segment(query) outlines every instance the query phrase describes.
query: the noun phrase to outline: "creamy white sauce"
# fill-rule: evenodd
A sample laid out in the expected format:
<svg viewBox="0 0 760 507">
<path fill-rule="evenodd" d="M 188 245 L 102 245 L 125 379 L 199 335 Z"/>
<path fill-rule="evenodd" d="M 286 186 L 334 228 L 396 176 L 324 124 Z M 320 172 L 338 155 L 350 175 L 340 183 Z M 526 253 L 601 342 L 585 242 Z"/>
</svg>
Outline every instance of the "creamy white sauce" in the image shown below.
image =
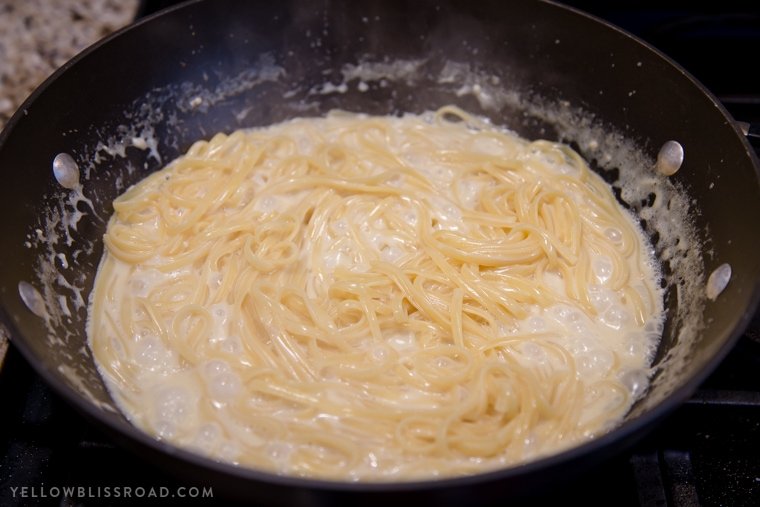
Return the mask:
<svg viewBox="0 0 760 507">
<path fill-rule="evenodd" d="M 137 331 L 121 353 L 141 369 L 138 379 L 128 396 L 112 388 L 113 396 L 130 419 L 160 438 L 191 448 L 220 460 L 240 463 L 243 451 L 241 444 L 265 449 L 278 471 L 287 473 L 295 444 L 269 436 L 266 429 L 239 425 L 226 410 L 226 403 L 245 389 L 244 382 L 225 361 L 216 359 L 191 367 L 184 365 L 177 352 L 167 348 L 159 336 Z M 639 325 L 625 306 L 623 293 L 609 287 L 613 265 L 608 257 L 596 254 L 591 263 L 596 282 L 589 290 L 594 312 L 587 312 L 575 303 L 559 304 L 544 308 L 534 307 L 526 318 L 502 330 L 505 337 L 529 334 L 544 335 L 571 354 L 576 366 L 576 376 L 588 387 L 582 421 L 603 417 L 613 407 L 621 403 L 620 393 L 591 387 L 612 372 L 630 392 L 630 403 L 643 393 L 648 383 L 650 362 L 660 336 L 662 315 L 659 311 L 647 326 Z M 369 269 L 369 260 L 356 253 L 357 237 L 373 247 L 381 259 L 392 263 L 404 258 L 415 246 L 400 233 L 364 215 L 345 217 L 326 226 L 318 246 L 310 245 L 301 258 L 314 255 L 323 262 L 328 276 L 334 269 L 343 268 L 360 273 Z M 452 168 L 437 165 L 411 150 L 402 156 L 404 162 L 426 176 L 437 186 L 437 195 L 425 202 L 438 230 L 458 231 L 468 228 L 462 216 L 464 210 L 472 208 L 483 188 L 482 183 L 465 181 L 457 187 L 452 184 Z M 395 353 L 400 364 L 421 350 L 421 343 L 412 331 L 390 334 L 382 346 L 367 340 L 366 350 L 380 365 Z M 208 341 L 231 354 L 243 349 L 239 336 L 234 335 L 230 319 L 231 310 L 225 303 L 211 307 L 212 324 L 208 332 Z M 404 464 L 384 452 L 382 440 L 349 475 L 353 478 L 369 477 L 382 462 L 385 476 L 404 475 Z M 125 264 L 118 276 L 129 280 L 130 291 L 142 297 L 156 281 L 180 277 L 182 272 L 165 273 L 138 264 L 130 274 Z M 535 344 L 526 341 L 519 350 L 520 362 L 537 367 L 556 366 L 556 360 Z M 293 206 L 303 198 L 299 193 L 285 193 L 258 201 L 256 210 L 264 213 Z M 411 387 L 403 394 L 401 402 L 422 411 L 440 406 L 438 400 Z M 527 436 L 521 460 L 533 459 L 548 452 L 534 437 Z M 547 286 L 558 295 L 564 295 L 568 288 L 560 273 L 545 272 L 543 276 Z M 650 258 L 644 267 L 643 279 L 631 283 L 654 285 L 659 276 L 653 269 L 654 261 Z M 342 432 L 350 432 L 335 415 L 324 413 L 317 418 L 318 423 L 336 427 Z M 497 142 L 483 142 L 479 149 L 488 154 L 500 154 L 505 148 Z M 646 290 L 639 292 L 648 308 L 661 308 L 661 303 Z M 399 212 L 413 223 L 417 221 L 417 211 L 410 203 L 406 209 L 401 202 Z M 543 159 L 543 163 L 551 163 L 559 175 L 575 170 L 560 161 Z M 501 456 L 477 462 L 487 468 L 505 462 Z M 613 227 L 604 232 L 611 241 L 619 241 L 622 233 Z M 259 172 L 251 176 L 258 185 L 266 184 L 267 174 Z M 294 410 L 284 405 L 278 415 L 284 418 L 294 417 Z M 455 138 L 442 138 L 440 146 L 454 146 L 460 141 Z M 106 309 L 118 323 L 119 307 L 106 305 Z M 454 364 L 449 356 L 437 358 L 439 366 Z M 321 281 L 316 274 L 306 285 L 316 288 Z M 212 276 L 207 282 L 210 288 L 217 287 L 221 280 Z M 644 245 L 646 241 L 632 218 L 628 217 Z M 342 396 L 340 389 L 326 392 L 326 396 Z M 303 139 L 300 148 L 309 149 L 308 140 Z M 321 372 L 328 379 L 335 372 Z M 618 420 L 609 420 L 606 426 L 614 425 Z M 340 383 L 339 376 L 335 376 L 336 388 Z"/>
</svg>

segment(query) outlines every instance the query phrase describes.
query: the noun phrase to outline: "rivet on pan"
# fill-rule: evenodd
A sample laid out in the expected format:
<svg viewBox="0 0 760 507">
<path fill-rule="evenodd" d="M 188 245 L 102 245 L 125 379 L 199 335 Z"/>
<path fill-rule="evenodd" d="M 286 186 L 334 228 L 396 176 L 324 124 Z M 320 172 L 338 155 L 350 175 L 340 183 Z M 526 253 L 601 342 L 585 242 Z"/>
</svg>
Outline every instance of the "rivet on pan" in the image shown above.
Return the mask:
<svg viewBox="0 0 760 507">
<path fill-rule="evenodd" d="M 59 184 L 65 188 L 72 189 L 76 188 L 79 184 L 79 177 L 80 175 L 78 165 L 70 155 L 66 153 L 60 153 L 53 159 L 53 172 L 55 177 Z"/>
<path fill-rule="evenodd" d="M 45 304 L 42 297 L 36 288 L 27 282 L 21 281 L 18 285 L 19 294 L 22 300 L 29 309 L 36 315 L 42 317 L 46 314 Z"/>
<path fill-rule="evenodd" d="M 683 147 L 677 142 L 672 140 L 664 143 L 657 156 L 656 169 L 661 173 L 667 176 L 673 175 L 678 171 L 682 164 L 684 159 L 684 152 Z"/>
<path fill-rule="evenodd" d="M 725 289 L 729 282 L 732 275 L 732 270 L 730 264 L 724 263 L 714 270 L 709 277 L 706 286 L 706 295 L 711 300 L 715 300 L 718 296 Z"/>
</svg>

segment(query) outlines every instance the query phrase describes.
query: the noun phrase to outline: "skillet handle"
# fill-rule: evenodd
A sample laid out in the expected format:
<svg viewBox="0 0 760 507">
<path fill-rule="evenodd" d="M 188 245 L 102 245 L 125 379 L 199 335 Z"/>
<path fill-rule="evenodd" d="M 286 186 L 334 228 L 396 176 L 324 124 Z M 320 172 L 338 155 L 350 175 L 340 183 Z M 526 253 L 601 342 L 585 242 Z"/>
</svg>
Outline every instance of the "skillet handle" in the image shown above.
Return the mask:
<svg viewBox="0 0 760 507">
<path fill-rule="evenodd" d="M 736 121 L 737 125 L 745 136 L 749 138 L 756 138 L 760 139 L 760 124 L 754 124 L 747 122 L 740 121 Z"/>
</svg>

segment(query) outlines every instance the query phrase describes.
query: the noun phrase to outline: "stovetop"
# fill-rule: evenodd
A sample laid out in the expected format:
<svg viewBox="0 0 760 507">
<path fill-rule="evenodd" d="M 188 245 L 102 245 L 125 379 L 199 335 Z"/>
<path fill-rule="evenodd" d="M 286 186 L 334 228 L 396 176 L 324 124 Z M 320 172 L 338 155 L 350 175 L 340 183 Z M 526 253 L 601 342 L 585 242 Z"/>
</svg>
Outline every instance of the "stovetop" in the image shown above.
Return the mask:
<svg viewBox="0 0 760 507">
<path fill-rule="evenodd" d="M 760 506 L 760 320 L 758 316 L 726 360 L 687 403 L 666 419 L 656 430 L 629 451 L 608 460 L 571 483 L 530 499 L 530 505 L 579 504 L 590 506 Z M 110 505 L 229 505 L 204 484 L 189 484 L 171 476 L 120 447 L 87 422 L 48 388 L 12 346 L 0 373 L 0 399 L 3 405 L 0 439 L 0 505 L 50 505 L 73 506 Z M 698 9 L 685 2 L 606 2 L 577 0 L 569 3 L 608 20 L 645 39 L 683 65 L 717 95 L 736 119 L 760 124 L 760 76 L 748 70 L 753 48 L 760 48 L 760 9 L 749 11 L 740 2 L 726 1 Z M 167 4 L 167 0 L 142 1 L 142 14 Z M 753 145 L 760 153 L 760 140 L 754 140 Z"/>
</svg>

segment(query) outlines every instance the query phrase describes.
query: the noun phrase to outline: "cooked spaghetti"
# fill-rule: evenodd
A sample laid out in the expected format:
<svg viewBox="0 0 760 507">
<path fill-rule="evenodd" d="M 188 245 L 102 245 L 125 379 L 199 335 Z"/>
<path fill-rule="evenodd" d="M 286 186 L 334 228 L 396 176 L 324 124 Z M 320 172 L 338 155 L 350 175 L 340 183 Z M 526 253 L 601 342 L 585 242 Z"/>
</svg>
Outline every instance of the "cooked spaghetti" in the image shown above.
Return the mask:
<svg viewBox="0 0 760 507">
<path fill-rule="evenodd" d="M 345 480 L 402 480 L 466 474 L 520 463 L 573 446 L 605 431 L 620 420 L 646 385 L 652 352 L 659 338 L 662 299 L 649 246 L 632 218 L 618 204 L 610 189 L 570 147 L 545 141 L 529 142 L 451 106 L 422 116 L 380 117 L 335 112 L 324 118 L 296 119 L 266 128 L 239 131 L 196 143 L 186 154 L 118 196 L 104 240 L 106 248 L 91 297 L 89 331 L 91 349 L 113 395 L 132 422 L 154 436 L 223 461 L 285 474 Z"/>
</svg>

